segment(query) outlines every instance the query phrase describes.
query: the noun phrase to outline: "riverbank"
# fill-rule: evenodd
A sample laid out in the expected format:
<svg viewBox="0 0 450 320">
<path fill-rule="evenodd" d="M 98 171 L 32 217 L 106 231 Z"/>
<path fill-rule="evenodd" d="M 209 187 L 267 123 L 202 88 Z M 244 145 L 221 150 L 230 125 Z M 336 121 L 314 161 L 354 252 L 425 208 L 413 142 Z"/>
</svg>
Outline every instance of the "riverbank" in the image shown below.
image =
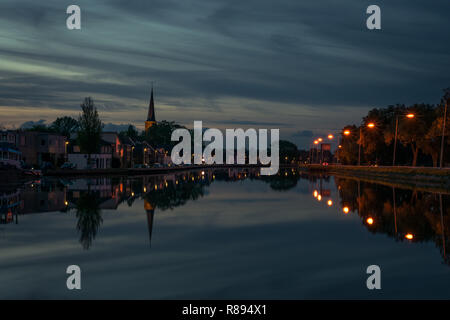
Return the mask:
<svg viewBox="0 0 450 320">
<path fill-rule="evenodd" d="M 437 188 L 441 190 L 450 190 L 450 168 L 443 168 L 443 169 L 427 167 L 383 167 L 355 166 L 332 165 L 328 166 L 314 165 L 309 165 L 307 168 L 309 172 L 326 172 L 326 173 L 350 178 L 353 177 L 374 182 L 388 184 L 392 186 L 427 189 L 433 189 Z"/>
</svg>

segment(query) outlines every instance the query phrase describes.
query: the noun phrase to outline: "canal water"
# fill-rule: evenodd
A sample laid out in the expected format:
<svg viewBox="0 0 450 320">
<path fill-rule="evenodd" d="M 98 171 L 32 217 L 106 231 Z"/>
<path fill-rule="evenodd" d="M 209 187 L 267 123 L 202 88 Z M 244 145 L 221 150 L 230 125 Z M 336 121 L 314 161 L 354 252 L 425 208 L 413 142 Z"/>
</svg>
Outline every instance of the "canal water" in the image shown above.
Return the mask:
<svg viewBox="0 0 450 320">
<path fill-rule="evenodd" d="M 450 196 L 444 191 L 437 193 L 406 189 L 347 178 L 306 175 L 291 169 L 282 171 L 276 176 L 262 177 L 257 169 L 232 169 L 228 170 L 196 170 L 156 176 L 82 179 L 75 180 L 45 179 L 21 185 L 2 185 L 0 189 L 1 210 L 0 239 L 0 299 L 18 298 L 29 299 L 101 299 L 105 298 L 138 299 L 367 299 L 450 298 Z M 381 272 L 381 290 L 367 290 L 367 267 L 371 265 L 379 265 Z M 67 290 L 68 265 L 78 265 L 81 269 L 81 290 Z"/>
</svg>

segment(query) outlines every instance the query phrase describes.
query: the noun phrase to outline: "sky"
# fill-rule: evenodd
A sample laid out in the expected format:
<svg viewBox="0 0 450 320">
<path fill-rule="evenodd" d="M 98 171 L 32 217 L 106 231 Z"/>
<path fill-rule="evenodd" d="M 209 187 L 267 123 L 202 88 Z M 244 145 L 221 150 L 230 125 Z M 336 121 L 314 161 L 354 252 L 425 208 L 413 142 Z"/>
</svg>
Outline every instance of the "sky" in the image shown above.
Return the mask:
<svg viewBox="0 0 450 320">
<path fill-rule="evenodd" d="M 281 137 L 295 142 L 301 147 L 307 147 L 314 137 L 336 131 L 348 124 L 357 124 L 370 109 L 397 103 L 438 103 L 443 89 L 450 86 L 450 33 L 448 14 L 450 7 L 448 0 L 419 1 L 415 0 L 366 1 L 362 0 L 141 0 L 48 0 L 40 2 L 33 0 L 1 0 L 0 5 L 0 125 L 9 128 L 31 121 L 51 122 L 60 115 L 78 116 L 83 97 L 92 96 L 104 123 L 117 125 L 130 123 L 143 130 L 149 101 L 151 83 L 154 82 L 156 119 L 174 121 L 192 128 L 194 120 L 203 120 L 203 127 L 226 128 L 279 128 Z M 366 7 L 376 3 L 381 9 L 381 30 L 367 30 L 366 25 Z M 71 3 L 81 7 L 81 30 L 68 30 L 66 26 L 66 9 Z"/>
</svg>

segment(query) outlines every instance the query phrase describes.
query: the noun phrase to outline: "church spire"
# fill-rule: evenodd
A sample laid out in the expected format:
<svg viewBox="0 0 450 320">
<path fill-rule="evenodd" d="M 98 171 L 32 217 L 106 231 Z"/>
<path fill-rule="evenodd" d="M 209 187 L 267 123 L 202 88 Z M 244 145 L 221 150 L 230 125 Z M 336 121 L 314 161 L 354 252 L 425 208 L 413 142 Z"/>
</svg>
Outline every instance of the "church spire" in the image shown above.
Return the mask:
<svg viewBox="0 0 450 320">
<path fill-rule="evenodd" d="M 145 131 L 148 131 L 149 128 L 156 124 L 155 115 L 154 105 L 153 88 L 153 84 L 152 82 L 151 94 L 149 106 L 147 119 L 145 122 Z"/>
<path fill-rule="evenodd" d="M 154 104 L 153 89 L 153 85 L 152 85 L 150 101 L 148 113 L 147 121 L 151 121 L 155 122 L 156 121 L 155 118 Z"/>
</svg>

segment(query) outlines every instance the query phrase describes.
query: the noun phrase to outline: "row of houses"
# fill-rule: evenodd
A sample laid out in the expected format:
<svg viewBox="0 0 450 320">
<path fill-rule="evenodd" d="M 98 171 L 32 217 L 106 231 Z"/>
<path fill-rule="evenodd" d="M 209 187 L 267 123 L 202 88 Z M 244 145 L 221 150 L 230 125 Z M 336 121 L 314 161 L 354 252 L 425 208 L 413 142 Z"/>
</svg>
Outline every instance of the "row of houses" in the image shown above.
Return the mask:
<svg viewBox="0 0 450 320">
<path fill-rule="evenodd" d="M 153 147 L 144 141 L 134 141 L 127 137 L 121 137 L 117 132 L 103 132 L 101 136 L 101 142 L 98 151 L 90 156 L 92 161 L 89 166 L 88 161 L 89 155 L 82 153 L 75 134 L 68 138 L 62 135 L 55 133 L 15 130 L 0 131 L 0 163 L 20 167 L 28 166 L 37 168 L 50 167 L 59 167 L 66 162 L 68 162 L 78 169 L 93 168 L 91 169 L 122 168 L 129 168 L 139 165 L 151 165 L 155 163 L 159 163 L 165 165 L 170 163 L 170 158 L 165 150 Z"/>
</svg>

